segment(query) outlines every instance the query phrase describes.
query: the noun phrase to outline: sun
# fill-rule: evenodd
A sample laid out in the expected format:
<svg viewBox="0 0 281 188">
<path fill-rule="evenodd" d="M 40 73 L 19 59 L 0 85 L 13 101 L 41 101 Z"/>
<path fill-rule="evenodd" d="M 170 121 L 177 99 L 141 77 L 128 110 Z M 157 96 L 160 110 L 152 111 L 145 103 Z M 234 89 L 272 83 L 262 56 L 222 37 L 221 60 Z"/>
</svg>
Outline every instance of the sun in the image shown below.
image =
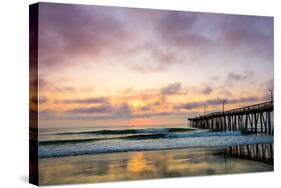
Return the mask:
<svg viewBox="0 0 281 188">
<path fill-rule="evenodd" d="M 147 118 L 135 118 L 130 121 L 129 122 L 129 126 L 140 126 L 147 125 L 151 124 L 151 120 Z"/>
</svg>

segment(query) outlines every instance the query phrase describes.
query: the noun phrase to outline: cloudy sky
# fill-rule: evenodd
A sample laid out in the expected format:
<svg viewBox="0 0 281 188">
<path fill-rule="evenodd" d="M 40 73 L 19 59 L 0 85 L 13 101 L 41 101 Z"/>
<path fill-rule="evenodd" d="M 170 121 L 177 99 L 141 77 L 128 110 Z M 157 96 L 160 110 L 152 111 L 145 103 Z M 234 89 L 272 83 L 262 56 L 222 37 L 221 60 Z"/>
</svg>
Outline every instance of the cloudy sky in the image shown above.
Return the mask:
<svg viewBox="0 0 281 188">
<path fill-rule="evenodd" d="M 207 112 L 220 111 L 223 99 L 227 99 L 226 110 L 268 100 L 270 96 L 268 91 L 273 85 L 273 17 L 231 15 L 159 10 L 57 4 L 41 3 L 39 9 L 39 101 L 40 127 L 57 127 L 102 126 L 166 124 L 187 124 L 186 118 L 203 113 L 205 107 Z"/>
</svg>

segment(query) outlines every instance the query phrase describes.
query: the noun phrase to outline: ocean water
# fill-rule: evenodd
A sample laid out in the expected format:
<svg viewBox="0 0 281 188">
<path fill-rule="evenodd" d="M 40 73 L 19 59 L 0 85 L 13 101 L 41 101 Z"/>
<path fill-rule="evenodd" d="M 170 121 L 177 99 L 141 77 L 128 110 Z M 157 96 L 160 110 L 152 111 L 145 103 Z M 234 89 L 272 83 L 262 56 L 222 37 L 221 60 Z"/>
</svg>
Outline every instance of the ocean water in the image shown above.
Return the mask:
<svg viewBox="0 0 281 188">
<path fill-rule="evenodd" d="M 80 155 L 93 154 L 101 154 L 117 152 L 142 151 L 176 149 L 193 148 L 226 147 L 240 145 L 263 144 L 273 143 L 273 136 L 269 135 L 256 135 L 252 134 L 248 135 L 244 135 L 237 131 L 219 132 L 215 131 L 190 128 L 185 125 L 165 125 L 161 126 L 142 126 L 134 127 L 94 128 L 42 129 L 39 130 L 39 158 L 59 157 Z"/>
</svg>

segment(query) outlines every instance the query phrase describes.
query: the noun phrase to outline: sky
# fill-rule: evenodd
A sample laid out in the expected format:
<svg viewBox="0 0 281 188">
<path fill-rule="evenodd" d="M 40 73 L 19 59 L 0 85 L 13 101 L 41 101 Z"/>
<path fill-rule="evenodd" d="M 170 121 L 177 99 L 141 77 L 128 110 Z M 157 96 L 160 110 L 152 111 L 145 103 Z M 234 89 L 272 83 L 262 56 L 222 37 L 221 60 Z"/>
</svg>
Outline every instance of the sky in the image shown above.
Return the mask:
<svg viewBox="0 0 281 188">
<path fill-rule="evenodd" d="M 226 110 L 270 100 L 270 94 L 268 90 L 273 88 L 273 17 L 251 16 L 175 11 L 97 6 L 89 5 L 79 5 L 40 3 L 39 10 L 39 55 L 38 59 L 39 69 L 39 126 L 43 128 L 70 127 L 90 127 L 163 125 L 172 124 L 187 124 L 187 118 L 210 112 L 222 110 L 222 101 L 226 100 L 225 110 Z"/>
</svg>

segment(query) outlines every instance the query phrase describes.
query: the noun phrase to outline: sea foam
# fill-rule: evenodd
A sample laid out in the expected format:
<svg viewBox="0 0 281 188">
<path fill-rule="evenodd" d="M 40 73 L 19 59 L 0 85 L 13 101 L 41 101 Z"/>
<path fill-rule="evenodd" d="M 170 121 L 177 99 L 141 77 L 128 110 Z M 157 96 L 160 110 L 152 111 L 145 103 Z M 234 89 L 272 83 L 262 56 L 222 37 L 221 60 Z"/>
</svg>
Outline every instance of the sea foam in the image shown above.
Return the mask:
<svg viewBox="0 0 281 188">
<path fill-rule="evenodd" d="M 260 144 L 273 143 L 273 136 L 267 135 L 260 136 L 254 135 L 249 135 L 245 136 L 237 133 L 238 132 L 223 132 L 219 133 L 214 132 L 204 133 L 205 135 L 200 134 L 196 137 L 194 134 L 192 137 L 188 136 L 178 135 L 178 138 L 163 139 L 147 140 L 122 140 L 111 142 L 102 142 L 84 143 L 80 143 L 68 145 L 61 145 L 39 146 L 39 158 L 70 156 L 74 155 L 91 154 L 134 151 L 158 150 L 163 149 L 179 149 L 183 148 L 206 147 L 225 147 L 237 145 Z"/>
</svg>

